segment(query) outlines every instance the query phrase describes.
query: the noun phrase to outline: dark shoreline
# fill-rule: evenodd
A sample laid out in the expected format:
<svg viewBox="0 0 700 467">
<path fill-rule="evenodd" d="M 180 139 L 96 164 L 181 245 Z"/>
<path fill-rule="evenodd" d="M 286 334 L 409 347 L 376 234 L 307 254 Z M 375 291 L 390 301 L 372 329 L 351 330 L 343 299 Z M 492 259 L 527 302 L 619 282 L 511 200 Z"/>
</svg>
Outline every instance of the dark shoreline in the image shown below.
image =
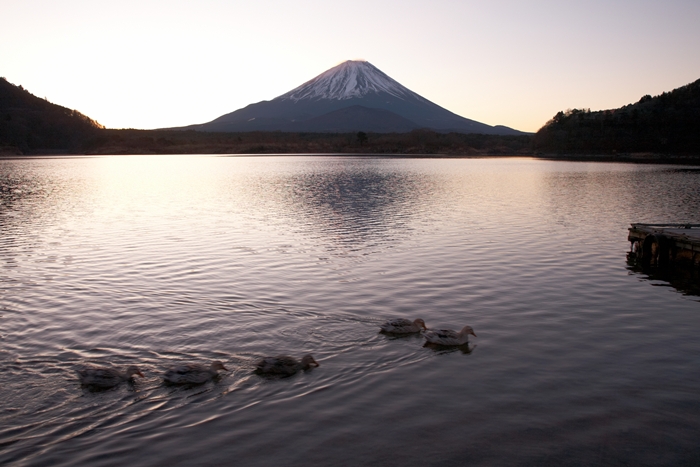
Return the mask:
<svg viewBox="0 0 700 467">
<path fill-rule="evenodd" d="M 603 155 L 598 154 L 582 155 L 563 154 L 565 155 L 549 154 L 424 154 L 376 153 L 284 153 L 217 153 L 213 154 L 197 153 L 151 154 L 78 154 L 49 152 L 44 153 L 13 155 L 0 155 L 0 160 L 50 159 L 85 158 L 107 156 L 141 156 L 146 155 L 155 156 L 191 155 L 226 157 L 268 157 L 285 156 L 292 157 L 305 156 L 330 156 L 353 157 L 419 159 L 470 159 L 523 158 L 547 161 L 587 162 L 619 163 L 700 166 L 700 156 L 681 156 L 650 154 L 637 154 Z"/>
<path fill-rule="evenodd" d="M 689 165 L 700 165 L 700 155 L 677 155 L 646 153 L 624 153 L 620 154 L 536 154 L 531 157 L 545 160 L 562 161 L 591 162 L 609 162 L 626 163 L 649 164 L 666 164 Z"/>
<path fill-rule="evenodd" d="M 275 132 L 215 133 L 191 131 L 116 129 L 99 129 L 74 147 L 40 148 L 23 148 L 0 145 L 0 158 L 75 157 L 110 155 L 193 155 L 244 156 L 293 155 L 335 155 L 368 157 L 433 158 L 527 157 L 543 160 L 566 161 L 641 163 L 656 164 L 700 165 L 700 154 L 675 154 L 671 153 L 618 151 L 584 152 L 545 151 L 535 146 L 531 135 L 504 136 L 476 134 L 440 133 L 429 130 L 416 130 L 406 133 L 295 133 Z"/>
<path fill-rule="evenodd" d="M 645 151 L 578 151 L 570 152 L 547 150 L 534 144 L 535 135 L 522 135 L 510 136 L 452 133 L 441 133 L 430 130 L 416 130 L 406 133 L 304 133 L 276 132 L 216 133 L 192 131 L 117 129 L 100 129 L 92 132 L 89 136 L 77 139 L 74 147 L 28 147 L 24 148 L 8 145 L 0 145 L 0 158 L 51 157 L 78 157 L 108 155 L 177 155 L 194 154 L 227 156 L 304 155 L 348 155 L 376 157 L 424 158 L 527 157 L 544 160 L 692 165 L 700 165 L 700 154 Z"/>
</svg>

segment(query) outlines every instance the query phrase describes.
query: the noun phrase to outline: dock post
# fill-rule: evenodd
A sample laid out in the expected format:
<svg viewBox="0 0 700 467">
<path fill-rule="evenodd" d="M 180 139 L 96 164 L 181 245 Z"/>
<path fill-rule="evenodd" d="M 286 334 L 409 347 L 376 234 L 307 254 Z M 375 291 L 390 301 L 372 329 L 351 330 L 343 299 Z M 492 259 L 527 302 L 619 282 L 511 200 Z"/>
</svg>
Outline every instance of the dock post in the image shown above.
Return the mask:
<svg viewBox="0 0 700 467">
<path fill-rule="evenodd" d="M 665 267 L 671 265 L 682 264 L 700 267 L 700 224 L 633 224 L 629 229 L 628 239 L 631 243 L 630 256 L 636 260 L 641 261 L 642 265 L 656 267 Z"/>
</svg>

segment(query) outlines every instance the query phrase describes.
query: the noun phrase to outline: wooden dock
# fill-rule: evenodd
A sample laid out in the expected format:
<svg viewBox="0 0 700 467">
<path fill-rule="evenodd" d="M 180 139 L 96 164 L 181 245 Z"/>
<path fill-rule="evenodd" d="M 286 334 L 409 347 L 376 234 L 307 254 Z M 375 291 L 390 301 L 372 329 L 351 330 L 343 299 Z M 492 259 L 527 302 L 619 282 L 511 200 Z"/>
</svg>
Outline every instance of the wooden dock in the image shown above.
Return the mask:
<svg viewBox="0 0 700 467">
<path fill-rule="evenodd" d="M 629 229 L 628 239 L 632 246 L 631 252 L 645 264 L 652 266 L 685 265 L 700 267 L 700 224 L 633 224 Z"/>
</svg>

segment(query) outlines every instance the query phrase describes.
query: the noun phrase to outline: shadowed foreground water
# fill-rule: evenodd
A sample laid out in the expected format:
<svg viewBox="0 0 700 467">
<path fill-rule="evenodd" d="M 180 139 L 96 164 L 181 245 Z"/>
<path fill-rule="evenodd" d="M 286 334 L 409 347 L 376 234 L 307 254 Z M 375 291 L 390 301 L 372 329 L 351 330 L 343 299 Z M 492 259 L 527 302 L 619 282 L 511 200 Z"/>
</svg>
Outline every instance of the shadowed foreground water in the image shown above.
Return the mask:
<svg viewBox="0 0 700 467">
<path fill-rule="evenodd" d="M 631 222 L 700 222 L 700 169 L 511 159 L 408 159 L 348 157 L 262 157 L 149 156 L 0 160 L 0 464 L 25 466 L 198 465 L 286 466 L 521 465 L 700 465 L 700 296 L 627 266 L 627 228 Z M 378 324 L 390 317 L 423 318 L 429 327 L 458 329 L 469 323 L 479 336 L 465 349 L 428 349 L 420 336 L 397 338 L 378 334 Z M 95 391 L 79 386 L 74 369 L 83 364 L 139 365 L 146 377 L 110 390 Z M 217 380 L 190 389 L 162 385 L 162 371 L 174 363 L 222 360 L 229 370 Z M 281 380 L 251 374 L 256 358 L 280 353 L 313 354 L 322 366 Z"/>
</svg>

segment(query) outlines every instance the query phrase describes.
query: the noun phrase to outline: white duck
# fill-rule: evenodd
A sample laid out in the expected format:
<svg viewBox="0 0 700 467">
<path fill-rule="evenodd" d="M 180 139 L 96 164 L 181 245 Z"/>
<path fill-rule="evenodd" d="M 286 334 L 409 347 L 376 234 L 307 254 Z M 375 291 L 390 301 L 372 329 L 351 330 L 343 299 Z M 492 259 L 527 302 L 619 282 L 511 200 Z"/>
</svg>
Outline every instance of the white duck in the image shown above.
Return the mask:
<svg viewBox="0 0 700 467">
<path fill-rule="evenodd" d="M 209 366 L 201 364 L 186 364 L 170 368 L 164 374 L 164 379 L 167 383 L 174 384 L 202 384 L 217 376 L 219 370 L 227 371 L 221 361 L 213 361 Z"/>
<path fill-rule="evenodd" d="M 397 334 L 403 334 L 416 333 L 422 331 L 420 329 L 427 330 L 425 323 L 423 319 L 417 319 L 413 321 L 402 318 L 389 320 L 380 326 L 382 332 Z"/>
<path fill-rule="evenodd" d="M 81 384 L 98 388 L 111 388 L 123 382 L 131 379 L 133 375 L 137 375 L 144 377 L 143 373 L 135 366 L 130 366 L 123 372 L 113 368 L 101 367 L 87 367 L 76 370 L 78 374 Z"/>
<path fill-rule="evenodd" d="M 255 373 L 264 374 L 290 376 L 300 370 L 307 370 L 312 366 L 316 367 L 320 366 L 310 354 L 306 354 L 300 361 L 290 356 L 284 355 L 280 355 L 273 357 L 264 357 L 256 363 Z"/>
<path fill-rule="evenodd" d="M 459 332 L 452 330 L 428 330 L 423 334 L 427 341 L 429 343 L 448 346 L 456 346 L 466 344 L 468 341 L 468 335 L 470 334 L 477 337 L 471 326 L 465 326 Z"/>
</svg>

